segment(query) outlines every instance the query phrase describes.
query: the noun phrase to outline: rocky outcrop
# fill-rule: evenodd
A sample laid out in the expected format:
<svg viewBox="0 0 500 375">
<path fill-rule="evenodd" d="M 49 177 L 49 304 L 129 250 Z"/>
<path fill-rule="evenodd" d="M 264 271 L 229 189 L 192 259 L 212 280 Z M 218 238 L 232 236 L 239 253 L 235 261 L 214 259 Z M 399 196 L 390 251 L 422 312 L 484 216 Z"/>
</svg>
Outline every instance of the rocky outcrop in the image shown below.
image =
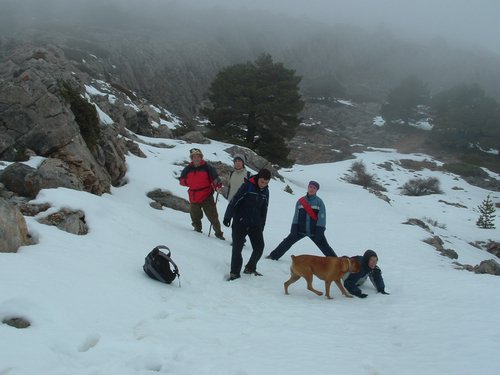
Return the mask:
<svg viewBox="0 0 500 375">
<path fill-rule="evenodd" d="M 156 189 L 147 193 L 147 196 L 155 202 L 150 203 L 152 208 L 158 209 L 162 209 L 162 207 L 165 207 L 184 212 L 190 212 L 190 206 L 189 202 L 185 199 L 178 197 L 174 195 L 170 192 L 159 189 Z"/>
<path fill-rule="evenodd" d="M 84 112 L 85 108 L 78 107 L 78 103 L 87 103 L 82 96 L 85 92 L 82 82 L 90 82 L 90 77 L 81 71 L 73 64 L 64 58 L 64 52 L 55 46 L 35 47 L 25 44 L 12 49 L 8 61 L 2 62 L 0 70 L 0 159 L 13 161 L 18 160 L 25 155 L 27 150 L 37 155 L 49 158 L 41 166 L 38 173 L 24 173 L 24 189 L 17 182 L 15 192 L 23 196 L 34 197 L 40 188 L 65 187 L 87 191 L 96 194 L 109 193 L 111 185 L 119 185 L 126 171 L 125 157 L 126 149 L 124 140 L 118 136 L 120 132 L 120 125 L 100 124 L 96 114 Z M 93 121 L 96 125 L 90 138 L 88 133 Z M 13 187 L 12 182 L 4 183 L 8 190 Z M 74 94 L 76 101 L 68 97 L 68 92 Z M 15 174 L 21 178 L 21 174 L 19 170 Z M 123 104 L 122 109 L 127 112 Z"/>
<path fill-rule="evenodd" d="M 38 221 L 43 224 L 55 226 L 59 229 L 73 234 L 80 235 L 84 235 L 88 233 L 88 228 L 85 222 L 85 216 L 84 212 L 80 210 L 74 211 L 65 208 L 63 209 L 38 220 Z"/>
<path fill-rule="evenodd" d="M 456 251 L 452 249 L 446 248 L 443 247 L 444 243 L 442 239 L 438 236 L 434 236 L 432 237 L 424 240 L 425 243 L 429 244 L 434 247 L 442 256 L 445 256 L 451 259 L 457 259 L 458 255 Z"/>
<path fill-rule="evenodd" d="M 492 259 L 483 261 L 478 265 L 474 266 L 473 271 L 476 273 L 483 274 L 500 275 L 500 265 L 496 260 Z"/>
<path fill-rule="evenodd" d="M 18 329 L 22 329 L 30 327 L 31 323 L 26 319 L 21 317 L 14 317 L 10 318 L 7 318 L 2 321 L 2 323 Z"/>
<path fill-rule="evenodd" d="M 26 223 L 23 216 L 17 206 L 0 197 L 0 252 L 16 252 L 20 246 L 29 245 L 33 243 L 29 234 Z"/>
</svg>

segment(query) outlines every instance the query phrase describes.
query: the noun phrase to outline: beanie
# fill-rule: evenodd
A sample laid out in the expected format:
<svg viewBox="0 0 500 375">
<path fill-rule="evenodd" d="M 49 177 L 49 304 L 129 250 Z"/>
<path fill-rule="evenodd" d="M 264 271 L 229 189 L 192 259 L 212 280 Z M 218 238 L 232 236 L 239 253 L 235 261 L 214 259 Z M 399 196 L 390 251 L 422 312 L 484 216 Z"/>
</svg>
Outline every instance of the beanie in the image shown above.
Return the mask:
<svg viewBox="0 0 500 375">
<path fill-rule="evenodd" d="M 312 186 L 311 185 L 315 187 L 316 187 L 317 190 L 319 190 L 320 186 L 318 182 L 311 180 L 308 185 L 308 186 Z"/>
<path fill-rule="evenodd" d="M 241 160 L 243 163 L 244 165 L 245 163 L 245 159 L 244 155 L 240 154 L 235 154 L 233 158 L 233 162 L 237 160 Z"/>
</svg>

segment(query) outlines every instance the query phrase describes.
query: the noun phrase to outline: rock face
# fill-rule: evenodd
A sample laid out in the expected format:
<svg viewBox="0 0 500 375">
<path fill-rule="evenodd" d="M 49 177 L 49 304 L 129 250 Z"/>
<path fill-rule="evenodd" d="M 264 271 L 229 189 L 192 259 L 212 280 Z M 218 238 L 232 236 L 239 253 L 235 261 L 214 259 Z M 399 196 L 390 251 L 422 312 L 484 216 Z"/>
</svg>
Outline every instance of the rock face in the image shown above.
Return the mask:
<svg viewBox="0 0 500 375">
<path fill-rule="evenodd" d="M 119 185 L 126 171 L 124 154 L 127 152 L 124 140 L 118 136 L 123 129 L 118 125 L 100 123 L 95 110 L 93 116 L 83 111 L 87 108 L 78 107 L 78 103 L 86 103 L 91 109 L 94 105 L 87 103 L 83 97 L 85 91 L 82 82 L 90 81 L 90 77 L 80 72 L 72 63 L 65 59 L 63 51 L 54 46 L 38 48 L 27 45 L 19 45 L 11 49 L 8 61 L 2 61 L 0 72 L 0 159 L 14 161 L 18 160 L 24 156 L 27 150 L 34 154 L 48 158 L 40 167 L 38 171 L 28 171 L 28 167 L 16 166 L 16 171 L 4 184 L 7 189 L 15 188 L 15 192 L 23 196 L 35 197 L 39 189 L 60 186 L 87 191 L 96 194 L 109 193 L 111 185 Z M 95 121 L 94 139 L 89 138 L 88 133 L 91 123 Z M 68 86 L 72 89 L 77 100 L 71 101 L 66 92 Z"/>
<path fill-rule="evenodd" d="M 24 218 L 19 209 L 13 204 L 2 198 L 0 198 L 0 252 L 16 252 L 20 246 L 28 245 L 32 244 Z"/>
</svg>

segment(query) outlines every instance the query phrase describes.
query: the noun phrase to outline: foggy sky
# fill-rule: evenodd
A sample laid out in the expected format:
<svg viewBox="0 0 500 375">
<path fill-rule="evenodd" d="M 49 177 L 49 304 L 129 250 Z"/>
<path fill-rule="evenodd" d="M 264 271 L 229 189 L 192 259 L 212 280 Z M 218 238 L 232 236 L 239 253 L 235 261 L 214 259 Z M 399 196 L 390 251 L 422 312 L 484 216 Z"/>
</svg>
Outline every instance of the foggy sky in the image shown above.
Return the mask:
<svg viewBox="0 0 500 375">
<path fill-rule="evenodd" d="M 500 0 L 344 0 L 195 0 L 189 0 L 193 4 L 209 6 L 216 4 L 225 7 L 247 9 L 259 9 L 275 13 L 309 18 L 311 20 L 329 24 L 342 23 L 369 28 L 384 27 L 404 37 L 427 41 L 432 38 L 441 37 L 453 43 L 460 44 L 465 46 L 478 45 L 500 54 Z"/>
<path fill-rule="evenodd" d="M 237 10 L 241 17 L 249 16 L 244 11 L 249 10 L 301 18 L 313 23 L 334 25 L 339 23 L 361 27 L 366 29 L 383 28 L 389 30 L 403 39 L 410 38 L 425 42 L 435 38 L 443 38 L 449 42 L 466 47 L 475 46 L 486 48 L 500 55 L 500 0 L 101 0 L 97 2 L 105 6 L 110 3 L 120 4 L 122 8 L 129 8 L 131 15 L 144 10 L 161 13 L 169 13 L 168 9 L 190 6 L 197 8 L 215 8 Z M 67 12 L 73 4 L 77 14 L 88 2 L 96 0 L 0 0 L 0 5 L 10 4 L 10 8 L 3 8 L 4 12 L 21 9 L 26 19 L 30 18 L 30 9 L 34 12 L 32 19 L 39 18 L 56 10 Z M 8 14 L 3 14 L 0 18 L 5 22 L 9 21 Z"/>
</svg>

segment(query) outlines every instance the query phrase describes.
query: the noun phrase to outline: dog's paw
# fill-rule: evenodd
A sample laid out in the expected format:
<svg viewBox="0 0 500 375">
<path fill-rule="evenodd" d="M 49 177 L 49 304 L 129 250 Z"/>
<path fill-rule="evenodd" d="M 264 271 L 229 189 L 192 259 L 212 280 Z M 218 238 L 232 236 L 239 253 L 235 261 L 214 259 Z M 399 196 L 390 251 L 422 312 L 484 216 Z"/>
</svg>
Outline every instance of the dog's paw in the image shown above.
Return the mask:
<svg viewBox="0 0 500 375">
<path fill-rule="evenodd" d="M 351 295 L 346 294 L 345 297 L 348 298 L 353 298 L 353 296 Z"/>
</svg>

